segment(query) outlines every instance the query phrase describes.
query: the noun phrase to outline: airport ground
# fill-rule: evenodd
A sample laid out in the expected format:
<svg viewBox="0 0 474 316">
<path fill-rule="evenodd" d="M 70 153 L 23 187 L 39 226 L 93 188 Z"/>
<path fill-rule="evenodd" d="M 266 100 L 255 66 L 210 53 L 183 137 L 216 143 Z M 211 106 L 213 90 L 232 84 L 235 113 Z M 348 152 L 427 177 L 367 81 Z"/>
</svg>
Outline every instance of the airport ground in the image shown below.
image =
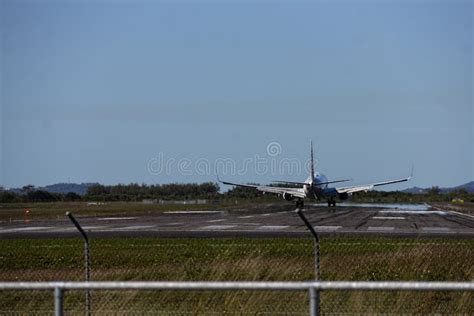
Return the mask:
<svg viewBox="0 0 474 316">
<path fill-rule="evenodd" d="M 139 203 L 113 203 L 90 205 L 83 203 L 17 205 L 13 208 L 2 207 L 0 222 L 0 280 L 8 281 L 83 280 L 83 242 L 64 213 L 71 210 L 91 237 L 92 280 L 183 280 L 233 281 L 237 280 L 306 281 L 314 278 L 313 244 L 309 234 L 290 203 L 222 205 L 146 205 Z M 326 280 L 381 280 L 468 281 L 474 279 L 474 221 L 469 205 L 372 205 L 346 203 L 333 208 L 322 205 L 307 204 L 304 212 L 321 236 L 321 279 Z M 308 306 L 307 292 L 164 292 L 144 293 L 128 292 L 93 292 L 93 310 L 100 313 L 143 313 L 148 312 L 205 314 L 226 311 L 230 313 L 306 314 Z M 322 313 L 431 313 L 466 314 L 474 310 L 473 294 L 469 292 L 435 293 L 389 292 L 324 292 L 321 297 Z M 2 292 L 0 299 L 0 313 L 17 312 L 52 312 L 52 293 L 37 292 L 25 294 L 18 292 Z M 69 313 L 82 313 L 84 293 L 70 292 L 64 306 Z"/>
<path fill-rule="evenodd" d="M 210 237 L 282 237 L 307 236 L 307 230 L 295 212 L 295 207 L 290 203 L 261 203 L 190 205 L 167 205 L 135 203 L 119 203 L 92 204 L 84 202 L 68 203 L 2 204 L 0 210 L 0 237 L 5 238 L 74 236 L 78 233 L 65 214 L 66 210 L 72 212 L 91 236 L 113 236 Z M 304 214 L 319 233 L 323 234 L 410 236 L 450 236 L 470 238 L 474 237 L 474 205 L 470 204 L 459 205 L 447 203 L 430 204 L 377 204 L 341 203 L 336 207 L 328 207 L 323 204 L 307 203 L 304 210 Z"/>
<path fill-rule="evenodd" d="M 180 238 L 98 237 L 91 240 L 92 280 L 114 280 L 243 281 L 306 281 L 314 278 L 313 244 L 311 238 L 293 237 L 271 238 Z M 451 238 L 411 238 L 360 236 L 348 237 L 322 236 L 321 241 L 321 279 L 326 280 L 372 280 L 469 281 L 474 277 L 472 266 L 474 259 L 474 240 Z M 93 291 L 92 296 L 93 310 L 99 313 L 182 313 L 205 314 L 223 312 L 245 314 L 265 313 L 270 314 L 306 314 L 308 309 L 308 295 L 303 292 L 174 292 L 103 292 Z M 0 279 L 6 281 L 83 280 L 84 275 L 82 239 L 75 238 L 1 239 L 2 259 L 0 265 Z M 468 313 L 474 309 L 473 295 L 469 292 L 323 292 L 321 298 L 321 308 L 324 313 L 441 313 Z M 0 314 L 6 314 L 10 311 L 21 312 L 52 312 L 52 292 L 0 292 Z M 76 292 L 67 292 L 65 308 L 68 313 L 82 313 L 84 305 L 84 294 Z"/>
</svg>

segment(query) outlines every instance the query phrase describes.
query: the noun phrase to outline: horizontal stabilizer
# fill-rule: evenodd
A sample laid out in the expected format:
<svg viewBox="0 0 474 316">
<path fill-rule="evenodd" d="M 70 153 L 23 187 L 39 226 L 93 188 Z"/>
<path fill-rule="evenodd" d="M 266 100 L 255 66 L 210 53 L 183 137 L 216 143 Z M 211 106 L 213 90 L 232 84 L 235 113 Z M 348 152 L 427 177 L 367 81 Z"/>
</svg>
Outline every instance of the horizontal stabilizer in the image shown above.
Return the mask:
<svg viewBox="0 0 474 316">
<path fill-rule="evenodd" d="M 285 181 L 272 181 L 273 183 L 286 184 L 301 185 L 307 185 L 308 183 L 303 182 L 299 182 Z"/>
<path fill-rule="evenodd" d="M 338 180 L 323 182 L 317 183 L 317 185 L 322 185 L 336 183 L 351 181 L 353 180 L 351 179 L 346 179 L 342 180 Z"/>
<path fill-rule="evenodd" d="M 333 183 L 337 183 L 350 181 L 353 179 L 346 179 L 342 180 L 338 180 L 323 182 L 314 183 L 314 185 L 324 185 Z M 307 185 L 310 183 L 305 182 L 301 182 L 283 181 L 271 181 L 275 183 L 286 184 L 303 185 Z"/>
</svg>

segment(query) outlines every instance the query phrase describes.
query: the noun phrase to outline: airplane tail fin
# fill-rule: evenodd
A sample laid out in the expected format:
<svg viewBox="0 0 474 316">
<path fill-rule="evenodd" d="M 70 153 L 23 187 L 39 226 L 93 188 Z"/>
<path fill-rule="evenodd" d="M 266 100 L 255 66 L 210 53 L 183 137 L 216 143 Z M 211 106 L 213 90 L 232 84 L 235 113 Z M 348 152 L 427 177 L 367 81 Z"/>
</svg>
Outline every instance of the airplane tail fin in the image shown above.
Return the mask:
<svg viewBox="0 0 474 316">
<path fill-rule="evenodd" d="M 312 139 L 310 142 L 311 158 L 310 165 L 310 169 L 311 175 L 310 173 L 311 179 L 313 179 L 315 174 L 314 161 L 313 146 Z"/>
</svg>

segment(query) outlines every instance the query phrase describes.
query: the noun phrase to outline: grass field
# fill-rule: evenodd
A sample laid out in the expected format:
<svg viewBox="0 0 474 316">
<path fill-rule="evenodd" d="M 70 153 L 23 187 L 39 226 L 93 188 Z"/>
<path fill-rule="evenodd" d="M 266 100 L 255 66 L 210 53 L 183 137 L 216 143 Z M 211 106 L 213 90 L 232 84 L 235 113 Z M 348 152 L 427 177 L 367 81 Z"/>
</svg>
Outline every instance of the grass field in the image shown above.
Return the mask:
<svg viewBox="0 0 474 316">
<path fill-rule="evenodd" d="M 104 238 L 92 240 L 92 280 L 183 280 L 233 281 L 237 280 L 256 281 L 302 281 L 314 279 L 312 241 L 305 238 L 254 239 L 248 238 L 190 239 L 172 238 Z M 474 240 L 383 238 L 346 238 L 326 237 L 321 240 L 321 258 L 322 280 L 436 280 L 469 281 L 474 279 Z M 197 314 L 226 311 L 232 313 L 306 314 L 308 309 L 308 298 L 306 292 L 251 292 L 247 291 L 231 292 L 141 292 L 131 291 L 121 292 L 93 292 L 93 308 L 98 314 L 123 312 L 130 313 L 190 313 Z M 12 281 L 83 280 L 83 248 L 80 238 L 58 239 L 1 240 L 0 281 Z M 474 297 L 471 293 L 422 292 L 323 292 L 321 298 L 322 313 L 471 313 L 474 309 Z M 52 293 L 34 292 L 0 292 L 0 315 L 10 311 L 23 312 L 51 312 L 53 304 Z M 71 313 L 83 311 L 84 293 L 70 292 L 66 294 L 66 309 Z"/>
<path fill-rule="evenodd" d="M 71 211 L 77 216 L 106 216 L 133 215 L 137 216 L 142 215 L 157 213 L 165 211 L 169 211 L 210 209 L 211 210 L 220 207 L 225 207 L 226 205 L 222 206 L 209 204 L 198 205 L 194 204 L 169 204 L 165 205 L 159 204 L 146 204 L 139 202 L 106 202 L 102 204 L 88 204 L 88 202 L 56 202 L 46 203 L 6 203 L 0 204 L 0 220 L 6 221 L 13 220 L 21 220 L 25 218 L 25 209 L 29 209 L 28 219 L 41 219 L 48 218 L 63 217 L 66 211 Z"/>
<path fill-rule="evenodd" d="M 254 209 L 269 206 L 264 200 L 260 203 L 256 203 L 251 200 L 222 200 L 215 203 L 201 204 L 145 204 L 141 202 L 107 202 L 95 204 L 89 204 L 89 202 L 49 202 L 27 203 L 0 203 L 0 221 L 6 221 L 23 220 L 26 218 L 33 220 L 64 217 L 66 211 L 70 211 L 74 213 L 76 217 L 87 216 L 137 216 L 154 214 L 166 211 L 217 210 L 239 208 Z M 292 205 L 279 200 L 277 204 L 283 207 L 290 207 Z M 25 212 L 28 208 L 29 212 L 27 216 Z"/>
</svg>

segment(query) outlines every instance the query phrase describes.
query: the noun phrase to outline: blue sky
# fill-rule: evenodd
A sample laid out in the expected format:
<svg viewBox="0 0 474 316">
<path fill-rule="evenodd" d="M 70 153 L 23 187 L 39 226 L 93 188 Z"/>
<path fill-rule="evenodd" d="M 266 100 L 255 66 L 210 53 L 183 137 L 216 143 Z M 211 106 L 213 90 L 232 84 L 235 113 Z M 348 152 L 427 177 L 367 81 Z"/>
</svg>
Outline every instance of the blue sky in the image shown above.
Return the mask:
<svg viewBox="0 0 474 316">
<path fill-rule="evenodd" d="M 302 180 L 306 175 L 305 170 L 283 174 L 276 172 L 258 173 L 252 166 L 257 156 L 278 163 L 283 159 L 308 160 L 310 139 L 314 140 L 319 170 L 332 179 L 349 177 L 360 183 L 407 175 L 413 163 L 416 177 L 409 185 L 394 185 L 393 190 L 410 186 L 452 186 L 473 180 L 473 1 L 467 1 L 184 1 L 22 1 L 0 0 L 1 33 L 1 156 L 0 184 L 11 187 L 28 184 L 43 185 L 59 182 L 154 183 L 214 181 L 215 161 L 231 158 L 240 171 L 248 158 L 254 159 L 244 173 L 223 172 L 227 180 L 265 183 L 275 179 Z M 150 172 L 150 162 L 160 159 L 170 163 L 169 172 Z M 277 156 L 269 156 L 266 150 L 270 142 L 277 142 L 281 151 Z M 195 167 L 199 161 L 208 161 L 210 172 L 196 172 Z M 184 160 L 190 167 L 179 166 Z"/>
</svg>

